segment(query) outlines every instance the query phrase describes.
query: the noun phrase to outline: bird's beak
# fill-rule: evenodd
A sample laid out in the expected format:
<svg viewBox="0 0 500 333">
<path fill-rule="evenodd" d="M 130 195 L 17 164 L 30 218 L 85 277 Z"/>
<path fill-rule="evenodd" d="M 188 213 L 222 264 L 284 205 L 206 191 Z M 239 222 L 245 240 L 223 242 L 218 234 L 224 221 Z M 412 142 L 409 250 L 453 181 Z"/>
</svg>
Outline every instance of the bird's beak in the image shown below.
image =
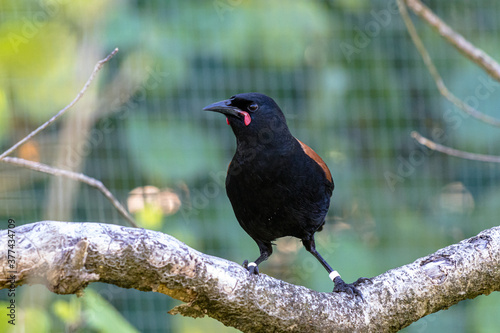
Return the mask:
<svg viewBox="0 0 500 333">
<path fill-rule="evenodd" d="M 238 108 L 230 105 L 230 100 L 224 100 L 212 104 L 207 106 L 202 109 L 205 111 L 212 111 L 221 113 L 226 115 L 230 115 L 238 117 L 241 113 L 242 111 Z"/>
</svg>

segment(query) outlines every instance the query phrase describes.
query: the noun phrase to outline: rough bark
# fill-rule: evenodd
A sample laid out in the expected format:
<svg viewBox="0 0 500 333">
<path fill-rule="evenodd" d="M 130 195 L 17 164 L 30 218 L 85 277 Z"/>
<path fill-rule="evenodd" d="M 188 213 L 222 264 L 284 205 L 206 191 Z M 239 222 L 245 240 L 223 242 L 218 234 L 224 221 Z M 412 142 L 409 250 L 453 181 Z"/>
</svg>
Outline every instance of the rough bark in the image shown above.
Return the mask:
<svg viewBox="0 0 500 333">
<path fill-rule="evenodd" d="M 88 284 L 97 281 L 140 290 L 161 292 L 186 303 L 173 309 L 169 313 L 195 317 L 209 316 L 246 332 L 334 332 L 394 332 L 429 314 L 449 307 L 463 300 L 500 290 L 500 226 L 483 231 L 479 235 L 447 247 L 407 265 L 388 271 L 359 286 L 364 300 L 344 294 L 318 292 L 278 280 L 264 274 L 250 277 L 247 271 L 238 264 L 199 252 L 170 236 L 159 232 L 99 223 L 76 223 L 43 221 L 14 228 L 15 234 L 16 285 L 31 284 L 43 284 L 55 294 L 80 294 Z M 0 230 L 0 241 L 3 250 L 0 254 L 0 289 L 10 288 L 10 274 L 7 259 L 8 230 Z"/>
</svg>

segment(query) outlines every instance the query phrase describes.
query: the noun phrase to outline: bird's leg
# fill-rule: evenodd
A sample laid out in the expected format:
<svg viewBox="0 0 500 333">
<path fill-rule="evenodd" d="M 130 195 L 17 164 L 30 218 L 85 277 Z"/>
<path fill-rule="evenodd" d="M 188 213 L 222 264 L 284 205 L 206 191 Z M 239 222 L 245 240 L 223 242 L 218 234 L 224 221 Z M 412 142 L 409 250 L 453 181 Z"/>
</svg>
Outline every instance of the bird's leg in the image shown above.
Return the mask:
<svg viewBox="0 0 500 333">
<path fill-rule="evenodd" d="M 341 278 L 339 273 L 331 268 L 331 267 L 325 260 L 317 251 L 315 247 L 315 243 L 313 235 L 308 239 L 303 239 L 302 242 L 307 251 L 311 253 L 323 266 L 327 270 L 329 274 L 330 279 L 334 282 L 334 287 L 333 292 L 346 292 L 352 295 L 356 295 L 362 297 L 361 292 L 353 285 L 357 283 L 349 284 L 345 283 Z"/>
<path fill-rule="evenodd" d="M 269 257 L 272 253 L 272 244 L 269 242 L 264 242 L 259 240 L 255 240 L 259 248 L 260 252 L 260 256 L 253 262 L 248 263 L 248 259 L 244 261 L 243 266 L 244 267 L 251 273 L 249 274 L 259 274 L 258 265 L 262 262 L 268 259 Z"/>
</svg>

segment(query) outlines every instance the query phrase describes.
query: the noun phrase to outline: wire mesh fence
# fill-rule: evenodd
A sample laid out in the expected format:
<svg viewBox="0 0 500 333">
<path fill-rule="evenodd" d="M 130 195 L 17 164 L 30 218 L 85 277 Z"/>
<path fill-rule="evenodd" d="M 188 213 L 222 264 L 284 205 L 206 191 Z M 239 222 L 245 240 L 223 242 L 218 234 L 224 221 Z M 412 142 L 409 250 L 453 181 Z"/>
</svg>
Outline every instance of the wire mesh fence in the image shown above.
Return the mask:
<svg viewBox="0 0 500 333">
<path fill-rule="evenodd" d="M 259 91 L 273 97 L 282 109 L 293 134 L 318 152 L 330 167 L 336 185 L 325 230 L 317 234 L 318 250 L 349 281 L 379 274 L 497 225 L 500 195 L 500 165 L 454 158 L 428 149 L 416 143 L 410 134 L 414 130 L 447 146 L 478 153 L 497 155 L 500 130 L 470 117 L 442 97 L 409 36 L 395 1 L 176 1 L 17 1 L 0 1 L 0 145 L 2 152 L 72 101 L 98 60 L 117 46 L 121 51 L 108 63 L 85 96 L 68 114 L 16 151 L 15 156 L 79 172 L 101 180 L 134 215 L 142 227 L 166 232 L 200 251 L 239 262 L 257 257 L 259 249 L 238 225 L 224 191 L 225 171 L 235 149 L 235 138 L 221 116 L 200 111 L 206 105 L 241 92 Z M 130 331 L 161 332 L 232 331 L 211 319 L 176 318 L 166 312 L 179 302 L 162 295 L 103 285 L 92 285 L 97 303 L 74 301 L 75 296 L 54 296 L 40 287 L 19 287 L 21 309 L 27 316 L 36 316 L 46 332 L 106 330 L 95 308 L 107 314 L 115 307 Z M 0 163 L 0 220 L 14 219 L 20 224 L 44 220 L 88 221 L 123 224 L 127 223 L 96 189 L 72 181 Z M 414 15 L 410 16 L 448 89 L 468 104 L 493 117 L 498 117 L 500 84 L 466 58 Z M 494 58 L 499 58 L 500 2 L 459 0 L 455 1 L 427 1 L 427 5 L 448 24 Z M 493 293 L 426 317 L 404 330 L 408 332 L 497 332 L 500 297 Z M 298 239 L 279 239 L 274 255 L 261 266 L 261 272 L 320 291 L 331 291 L 332 285 L 319 264 L 302 247 Z M 0 300 L 7 300 L 6 291 L 0 291 Z M 113 311 L 109 318 L 121 317 Z"/>
</svg>

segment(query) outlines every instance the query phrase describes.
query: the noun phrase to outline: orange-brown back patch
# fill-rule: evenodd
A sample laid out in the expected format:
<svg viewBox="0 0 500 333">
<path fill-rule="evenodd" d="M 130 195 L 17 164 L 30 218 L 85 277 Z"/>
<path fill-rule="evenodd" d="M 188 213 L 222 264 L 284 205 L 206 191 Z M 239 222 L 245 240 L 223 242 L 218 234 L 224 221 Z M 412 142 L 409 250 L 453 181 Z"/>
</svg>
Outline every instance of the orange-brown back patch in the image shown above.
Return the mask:
<svg viewBox="0 0 500 333">
<path fill-rule="evenodd" d="M 322 159 L 315 151 L 305 144 L 299 140 L 297 138 L 297 140 L 300 144 L 304 152 L 311 158 L 322 168 L 325 173 L 327 179 L 331 182 L 333 182 L 331 173 L 325 162 Z"/>
</svg>

